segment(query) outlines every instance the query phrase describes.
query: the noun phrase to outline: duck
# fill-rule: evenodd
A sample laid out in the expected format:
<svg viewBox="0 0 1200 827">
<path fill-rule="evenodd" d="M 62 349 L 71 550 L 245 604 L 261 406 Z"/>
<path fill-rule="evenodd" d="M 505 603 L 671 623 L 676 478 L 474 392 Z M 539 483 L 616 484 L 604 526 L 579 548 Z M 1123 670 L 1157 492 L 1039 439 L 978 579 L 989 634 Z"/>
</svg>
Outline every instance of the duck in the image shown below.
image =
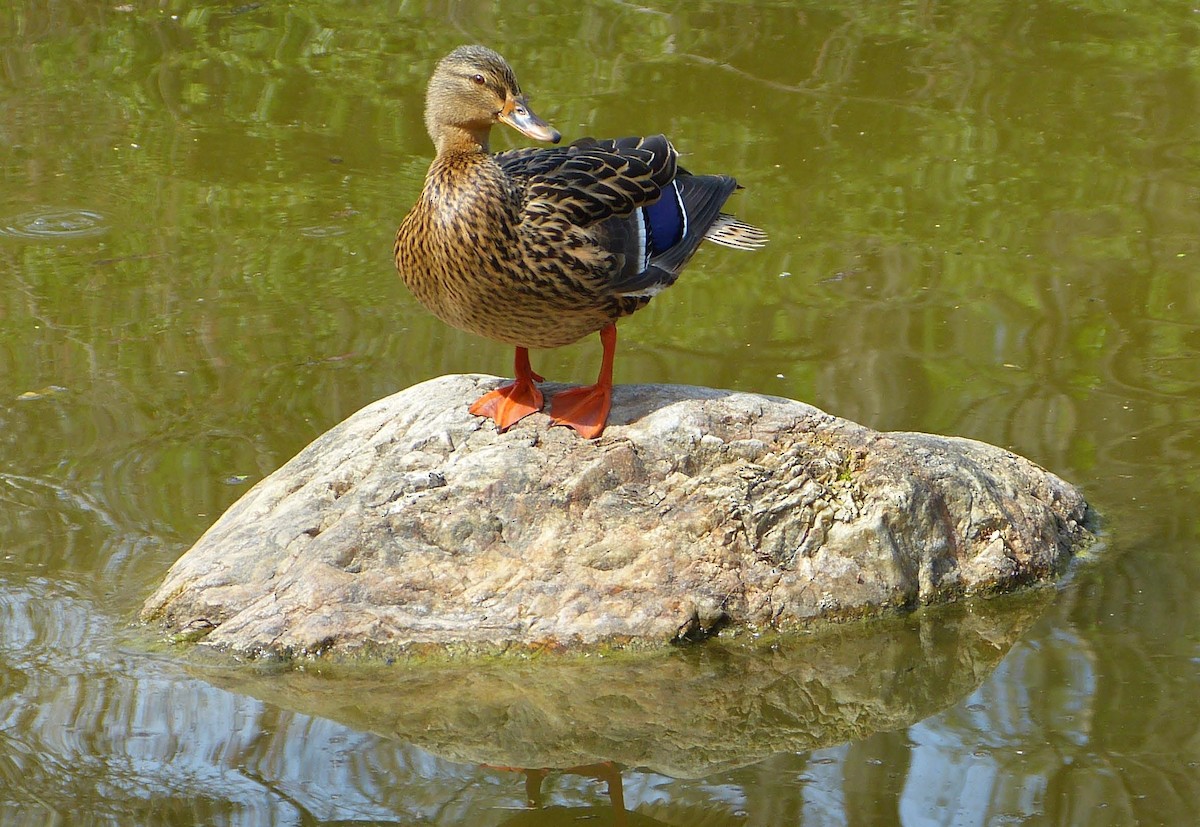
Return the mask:
<svg viewBox="0 0 1200 827">
<path fill-rule="evenodd" d="M 551 423 L 570 427 L 586 440 L 602 434 L 611 408 L 617 321 L 646 306 L 654 296 L 672 285 L 704 239 L 735 249 L 753 250 L 766 244 L 767 234 L 721 210 L 739 184 L 729 175 L 693 175 L 679 166 L 679 153 L 664 135 L 607 139 L 583 138 L 560 147 L 561 133 L 533 112 L 507 60 L 487 46 L 467 45 L 455 49 L 438 62 L 427 87 L 423 120 L 436 151 L 417 201 L 398 228 L 394 248 L 395 267 L 406 286 L 423 306 L 448 325 L 515 347 L 514 380 L 484 394 L 469 407 L 469 413 L 492 420 L 500 433 L 543 408 L 542 377 L 533 371 L 528 351 L 561 347 L 598 332 L 603 348 L 597 382 L 561 391 L 551 398 Z M 499 123 L 548 146 L 522 147 L 493 154 L 490 150 L 491 129 Z"/>
</svg>

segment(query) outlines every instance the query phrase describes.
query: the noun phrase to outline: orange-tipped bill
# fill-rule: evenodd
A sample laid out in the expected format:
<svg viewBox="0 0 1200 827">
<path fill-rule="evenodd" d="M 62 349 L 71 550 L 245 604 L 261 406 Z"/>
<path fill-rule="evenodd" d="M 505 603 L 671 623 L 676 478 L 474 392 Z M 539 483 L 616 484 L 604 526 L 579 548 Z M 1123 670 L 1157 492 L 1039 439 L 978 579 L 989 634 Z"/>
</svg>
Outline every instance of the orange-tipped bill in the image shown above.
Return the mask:
<svg viewBox="0 0 1200 827">
<path fill-rule="evenodd" d="M 499 120 L 532 139 L 557 144 L 561 138 L 561 134 L 531 111 L 523 96 L 519 98 L 509 97 L 499 115 Z"/>
</svg>

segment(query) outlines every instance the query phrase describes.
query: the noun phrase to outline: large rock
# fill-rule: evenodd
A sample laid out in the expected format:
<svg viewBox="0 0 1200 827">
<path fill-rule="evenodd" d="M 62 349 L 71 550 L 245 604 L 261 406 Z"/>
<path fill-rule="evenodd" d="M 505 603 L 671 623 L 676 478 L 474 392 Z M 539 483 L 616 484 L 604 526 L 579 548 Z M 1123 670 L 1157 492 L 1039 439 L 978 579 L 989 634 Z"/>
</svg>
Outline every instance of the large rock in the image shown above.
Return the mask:
<svg viewBox="0 0 1200 827">
<path fill-rule="evenodd" d="M 1076 489 L 1019 456 L 976 441 L 911 433 L 879 433 L 793 400 L 681 386 L 617 387 L 609 427 L 599 440 L 589 442 L 535 414 L 504 434 L 466 412 L 466 404 L 499 380 L 480 376 L 445 376 L 415 386 L 368 406 L 324 435 L 238 500 L 176 564 L 143 608 L 142 617 L 239 652 L 287 654 L 385 654 L 450 645 L 476 649 L 609 643 L 652 643 L 702 637 L 722 627 L 779 628 L 1015 587 L 1052 576 L 1091 535 L 1083 524 L 1088 507 Z"/>
</svg>

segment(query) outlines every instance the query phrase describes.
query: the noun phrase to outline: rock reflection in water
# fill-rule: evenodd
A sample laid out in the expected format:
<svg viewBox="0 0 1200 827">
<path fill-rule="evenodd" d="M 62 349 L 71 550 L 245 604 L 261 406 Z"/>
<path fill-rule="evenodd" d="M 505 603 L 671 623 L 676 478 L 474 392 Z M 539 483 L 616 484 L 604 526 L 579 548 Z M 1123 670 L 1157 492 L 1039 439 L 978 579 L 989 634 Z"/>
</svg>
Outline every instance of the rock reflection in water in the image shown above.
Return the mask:
<svg viewBox="0 0 1200 827">
<path fill-rule="evenodd" d="M 282 707 L 335 720 L 352 729 L 395 738 L 455 762 L 488 766 L 561 769 L 613 762 L 620 766 L 645 768 L 673 778 L 698 778 L 760 761 L 776 753 L 809 750 L 908 726 L 959 700 L 976 688 L 1048 603 L 1049 592 L 941 608 L 900 619 L 827 629 L 809 636 L 756 644 L 726 642 L 656 654 L 598 656 L 456 663 L 407 663 L 378 668 L 312 664 L 304 671 L 268 674 L 245 669 L 204 672 L 206 680 Z"/>
</svg>

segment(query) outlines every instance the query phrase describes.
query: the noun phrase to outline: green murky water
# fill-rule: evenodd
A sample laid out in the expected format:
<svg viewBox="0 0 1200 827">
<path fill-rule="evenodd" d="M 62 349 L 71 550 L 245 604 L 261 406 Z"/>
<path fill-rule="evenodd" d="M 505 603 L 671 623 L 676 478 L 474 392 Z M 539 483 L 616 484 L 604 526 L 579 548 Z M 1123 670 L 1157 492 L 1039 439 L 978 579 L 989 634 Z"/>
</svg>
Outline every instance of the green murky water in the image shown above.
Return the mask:
<svg viewBox="0 0 1200 827">
<path fill-rule="evenodd" d="M 1200 18 L 1189 4 L 665 2 L 101 3 L 13 3 L 0 13 L 0 823 L 303 824 L 356 821 L 467 825 L 613 823 L 615 790 L 631 824 L 1192 825 L 1200 799 Z M 317 435 L 375 398 L 442 372 L 508 372 L 511 353 L 432 321 L 405 293 L 390 265 L 391 234 L 416 194 L 431 152 L 419 116 L 429 67 L 454 44 L 483 41 L 507 54 L 541 113 L 569 137 L 667 131 L 695 170 L 731 172 L 745 185 L 734 209 L 773 237 L 761 253 L 701 252 L 677 286 L 623 325 L 616 379 L 692 383 L 784 394 L 876 427 L 960 434 L 1010 447 L 1082 486 L 1105 518 L 1106 548 L 1052 599 L 968 608 L 749 654 L 713 648 L 626 663 L 465 671 L 439 687 L 418 670 L 337 679 L 230 669 L 155 649 L 131 622 L 141 601 L 169 566 L 230 502 Z M 589 342 L 534 357 L 537 370 L 558 380 L 591 380 L 600 349 Z M 541 783 L 506 766 L 552 766 Z"/>
</svg>

